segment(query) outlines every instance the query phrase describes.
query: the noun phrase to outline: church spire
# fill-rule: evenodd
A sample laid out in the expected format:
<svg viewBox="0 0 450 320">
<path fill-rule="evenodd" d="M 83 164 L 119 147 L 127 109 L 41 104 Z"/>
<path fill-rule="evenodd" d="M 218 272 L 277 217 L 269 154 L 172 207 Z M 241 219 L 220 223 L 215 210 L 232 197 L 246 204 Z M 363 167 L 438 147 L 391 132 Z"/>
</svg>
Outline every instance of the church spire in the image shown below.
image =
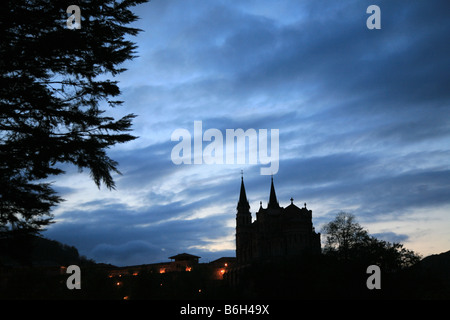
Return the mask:
<svg viewBox="0 0 450 320">
<path fill-rule="evenodd" d="M 271 186 L 270 195 L 269 199 L 268 208 L 279 208 L 279 203 L 278 203 L 275 191 L 273 180 L 273 175 L 271 178 Z"/>
<path fill-rule="evenodd" d="M 249 210 L 250 207 L 247 198 L 244 184 L 242 172 L 241 173 L 241 184 L 239 201 L 238 202 L 237 209 L 240 209 Z"/>
</svg>

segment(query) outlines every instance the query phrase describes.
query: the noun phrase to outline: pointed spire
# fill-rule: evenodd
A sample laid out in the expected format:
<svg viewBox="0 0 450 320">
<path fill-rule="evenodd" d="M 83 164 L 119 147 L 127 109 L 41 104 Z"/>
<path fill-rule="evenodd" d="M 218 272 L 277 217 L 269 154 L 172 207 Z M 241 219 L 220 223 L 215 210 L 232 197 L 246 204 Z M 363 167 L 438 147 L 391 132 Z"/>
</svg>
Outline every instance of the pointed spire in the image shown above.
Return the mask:
<svg viewBox="0 0 450 320">
<path fill-rule="evenodd" d="M 248 210 L 250 208 L 249 203 L 247 199 L 244 183 L 243 179 L 243 175 L 241 171 L 241 182 L 240 195 L 237 207 L 237 209 L 241 208 L 242 209 Z"/>
<path fill-rule="evenodd" d="M 278 203 L 275 191 L 273 180 L 273 176 L 272 174 L 271 181 L 271 186 L 270 195 L 269 199 L 268 208 L 279 208 L 279 203 Z"/>
</svg>

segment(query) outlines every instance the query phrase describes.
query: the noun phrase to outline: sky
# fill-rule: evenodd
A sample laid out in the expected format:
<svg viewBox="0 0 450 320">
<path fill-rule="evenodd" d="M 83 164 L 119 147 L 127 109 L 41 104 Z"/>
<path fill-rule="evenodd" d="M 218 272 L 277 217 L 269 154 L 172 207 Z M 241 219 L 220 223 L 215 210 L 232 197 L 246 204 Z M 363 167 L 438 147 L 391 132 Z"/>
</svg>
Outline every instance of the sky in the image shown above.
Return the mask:
<svg viewBox="0 0 450 320">
<path fill-rule="evenodd" d="M 279 169 L 273 176 L 277 196 L 281 206 L 289 206 L 291 197 L 299 208 L 306 204 L 313 213 L 313 224 L 318 232 L 341 211 L 352 213 L 363 227 L 378 239 L 403 243 L 406 248 L 425 256 L 450 250 L 450 38 L 449 0 L 391 0 L 284 0 L 280 1 L 248 0 L 153 0 L 133 9 L 141 19 L 131 25 L 144 31 L 132 39 L 138 44 L 137 58 L 124 64 L 128 71 L 116 76 L 123 94 L 124 106 L 107 112 L 117 117 L 132 113 L 138 115 L 134 122 L 133 133 L 139 139 L 110 149 L 108 153 L 118 163 L 122 175 L 115 175 L 117 190 L 98 189 L 86 171 L 81 173 L 74 167 L 65 167 L 67 173 L 54 179 L 53 186 L 66 201 L 54 208 L 55 222 L 42 235 L 77 248 L 80 254 L 96 261 L 122 266 L 168 261 L 169 256 L 184 252 L 200 256 L 201 263 L 235 254 L 235 218 L 242 171 L 253 218 L 262 201 L 264 208 L 269 200 L 270 175 L 261 175 L 262 163 L 200 164 L 175 164 L 170 155 L 178 142 L 171 139 L 174 130 L 185 129 L 192 135 L 192 160 L 194 156 L 194 137 L 201 138 L 194 130 L 194 121 L 201 121 L 203 130 L 216 129 L 225 135 L 227 129 L 279 130 Z M 372 4 L 379 5 L 381 29 L 368 29 L 366 22 L 371 15 L 365 11 Z M 210 144 L 204 138 L 202 149 Z"/>
</svg>

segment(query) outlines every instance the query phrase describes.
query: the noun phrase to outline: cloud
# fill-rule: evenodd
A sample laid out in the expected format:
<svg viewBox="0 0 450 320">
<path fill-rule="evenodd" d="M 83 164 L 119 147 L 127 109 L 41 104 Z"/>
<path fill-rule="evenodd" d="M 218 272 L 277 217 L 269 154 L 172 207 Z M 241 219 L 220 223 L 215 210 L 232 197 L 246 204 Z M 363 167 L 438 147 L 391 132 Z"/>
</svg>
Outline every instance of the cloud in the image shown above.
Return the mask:
<svg viewBox="0 0 450 320">
<path fill-rule="evenodd" d="M 99 261 L 109 261 L 109 263 L 116 265 L 134 265 L 136 262 L 141 261 L 143 256 L 148 257 L 156 257 L 162 259 L 166 259 L 163 249 L 157 247 L 145 241 L 136 240 L 123 243 L 125 244 L 114 245 L 102 243 L 98 245 L 91 251 L 91 255 Z"/>
<path fill-rule="evenodd" d="M 372 234 L 372 236 L 380 240 L 389 241 L 387 242 L 396 243 L 402 243 L 406 242 L 409 238 L 409 236 L 404 234 L 398 234 L 388 231 L 390 232 L 376 233 Z"/>
<path fill-rule="evenodd" d="M 172 255 L 189 249 L 197 253 L 208 252 L 207 248 L 217 248 L 221 247 L 214 239 L 221 238 L 225 235 L 234 234 L 234 228 L 225 222 L 235 215 L 218 212 L 210 212 L 206 215 L 198 214 L 198 210 L 210 204 L 211 199 L 194 201 L 190 203 L 182 202 L 172 202 L 166 205 L 157 204 L 138 210 L 134 210 L 121 203 L 88 202 L 81 205 L 87 210 L 67 211 L 57 216 L 58 221 L 45 232 L 46 236 L 76 246 L 82 254 L 99 262 L 107 262 L 119 265 L 147 263 L 165 261 L 168 255 Z M 229 250 L 230 246 L 221 246 L 225 250 Z M 202 254 L 206 258 L 211 256 Z"/>
<path fill-rule="evenodd" d="M 418 212 L 429 210 L 432 217 L 440 216 L 450 204 L 449 184 L 450 94 L 450 47 L 447 43 L 450 21 L 447 16 L 449 1 L 380 1 L 382 30 L 368 30 L 366 8 L 373 3 L 369 0 L 337 1 L 211 1 L 150 1 L 135 10 L 141 18 L 135 26 L 145 31 L 136 38 L 140 57 L 125 64 L 128 71 L 118 76 L 125 103 L 121 112 L 138 114 L 132 132 L 140 138 L 110 150 L 111 157 L 118 162 L 123 175 L 116 177 L 117 191 L 97 190 L 87 177 L 69 170 L 65 177 L 57 180 L 55 186 L 67 200 L 55 210 L 58 222 L 49 228 L 48 234 L 78 247 L 84 255 L 119 264 L 156 262 L 172 254 L 188 251 L 206 258 L 232 254 L 235 210 L 240 184 L 239 170 L 243 169 L 247 192 L 253 214 L 258 209 L 260 200 L 265 207 L 269 194 L 270 178 L 259 174 L 260 165 L 174 165 L 169 157 L 175 142 L 170 141 L 171 132 L 180 127 L 192 132 L 195 119 L 203 122 L 203 129 L 280 129 L 280 169 L 274 179 L 280 205 L 288 205 L 290 196 L 312 209 L 316 228 L 332 219 L 339 210 L 351 211 L 368 227 L 384 222 L 383 229 L 375 229 L 381 237 L 406 241 L 427 251 L 439 247 L 431 241 L 426 250 L 413 224 L 405 224 L 402 230 L 394 230 L 396 223 Z M 436 225 L 419 217 L 415 223 L 443 235 L 450 225 L 448 218 Z M 442 246 L 450 246 L 450 237 L 442 236 Z"/>
</svg>

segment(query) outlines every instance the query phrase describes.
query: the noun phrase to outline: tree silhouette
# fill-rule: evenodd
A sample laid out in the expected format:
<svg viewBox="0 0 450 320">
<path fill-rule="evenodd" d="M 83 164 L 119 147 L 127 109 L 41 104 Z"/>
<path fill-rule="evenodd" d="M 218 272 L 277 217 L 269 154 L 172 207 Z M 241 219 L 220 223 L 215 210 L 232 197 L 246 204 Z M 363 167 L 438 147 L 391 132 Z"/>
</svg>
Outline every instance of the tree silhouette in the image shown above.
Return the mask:
<svg viewBox="0 0 450 320">
<path fill-rule="evenodd" d="M 326 243 L 324 249 L 324 253 L 342 260 L 355 262 L 365 265 L 376 264 L 380 266 L 383 271 L 397 271 L 411 266 L 419 262 L 421 258 L 418 254 L 411 250 L 404 248 L 403 244 L 397 243 L 391 243 L 387 241 L 377 239 L 369 234 L 362 226 L 357 223 L 354 215 L 344 212 L 339 212 L 335 219 L 324 226 L 322 231 L 326 236 Z"/>
<path fill-rule="evenodd" d="M 323 233 L 327 234 L 326 243 L 324 248 L 324 252 L 329 253 L 336 252 L 342 254 L 345 259 L 348 259 L 349 251 L 356 246 L 360 245 L 364 242 L 368 240 L 368 234 L 366 230 L 355 221 L 355 216 L 345 212 L 340 212 L 333 221 L 330 222 L 323 227 Z"/>
<path fill-rule="evenodd" d="M 79 170 L 88 169 L 92 178 L 98 187 L 103 183 L 109 189 L 116 187 L 111 173 L 119 173 L 118 164 L 107 155 L 106 150 L 117 143 L 123 143 L 137 138 L 128 133 L 135 115 L 129 114 L 119 119 L 104 115 L 106 108 L 119 106 L 123 102 L 114 99 L 121 93 L 116 81 L 111 81 L 108 77 L 117 75 L 125 70 L 119 66 L 127 60 L 134 58 L 136 45 L 125 37 L 137 35 L 140 30 L 126 26 L 138 18 L 130 8 L 147 0 L 109 0 L 87 1 L 37 0 L 3 0 L 0 9 L 0 71 L 0 223 L 0 234 L 13 230 L 20 230 L 26 233 L 37 232 L 50 223 L 52 218 L 50 209 L 62 200 L 48 183 L 42 182 L 49 177 L 64 173 L 59 164 L 68 163 L 77 166 Z M 66 11 L 69 4 L 78 5 L 81 10 L 82 29 L 70 30 L 65 23 L 68 18 Z"/>
</svg>

